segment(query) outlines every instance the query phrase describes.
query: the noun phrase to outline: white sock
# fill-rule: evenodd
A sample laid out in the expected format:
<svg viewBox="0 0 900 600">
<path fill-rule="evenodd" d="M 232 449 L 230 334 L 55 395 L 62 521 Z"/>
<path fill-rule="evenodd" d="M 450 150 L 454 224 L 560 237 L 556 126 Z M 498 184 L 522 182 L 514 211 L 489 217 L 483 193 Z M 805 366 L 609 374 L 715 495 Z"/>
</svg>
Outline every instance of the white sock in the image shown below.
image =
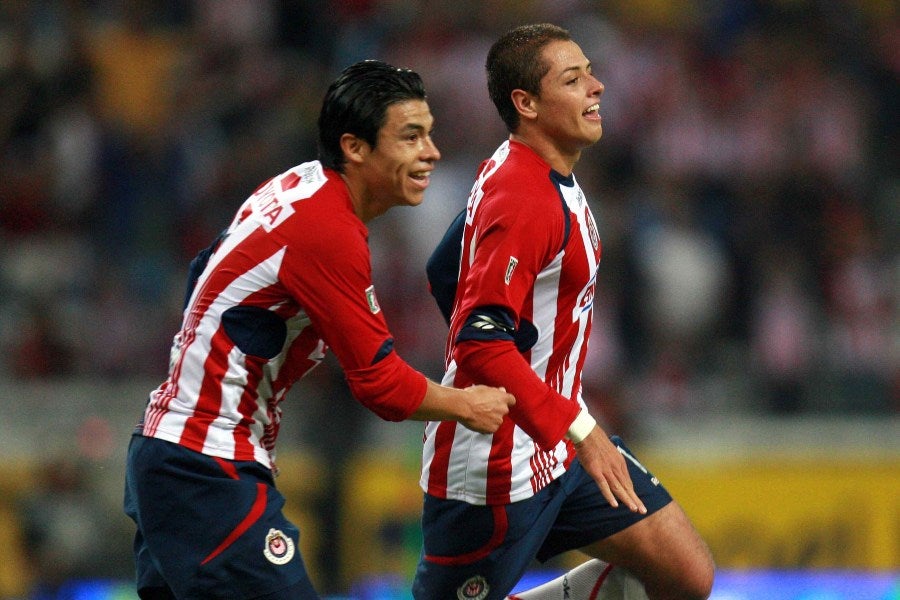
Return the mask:
<svg viewBox="0 0 900 600">
<path fill-rule="evenodd" d="M 648 600 L 641 582 L 622 568 L 615 567 L 597 559 L 592 559 L 578 566 L 557 578 L 531 589 L 508 596 L 506 600 Z"/>
</svg>

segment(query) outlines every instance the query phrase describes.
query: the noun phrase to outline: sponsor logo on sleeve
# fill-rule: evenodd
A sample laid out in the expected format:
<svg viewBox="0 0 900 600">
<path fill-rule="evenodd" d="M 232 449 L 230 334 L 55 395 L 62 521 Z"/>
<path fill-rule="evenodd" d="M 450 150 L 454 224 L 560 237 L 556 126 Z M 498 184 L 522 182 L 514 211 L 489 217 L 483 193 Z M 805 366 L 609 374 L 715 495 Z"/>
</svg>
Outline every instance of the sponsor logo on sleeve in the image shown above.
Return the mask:
<svg viewBox="0 0 900 600">
<path fill-rule="evenodd" d="M 508 287 L 511 281 L 513 273 L 519 262 L 517 258 L 511 255 L 507 266 L 504 278 L 505 283 Z"/>
<path fill-rule="evenodd" d="M 375 294 L 374 285 L 370 285 L 365 291 L 365 293 L 370 312 L 374 314 L 380 313 L 381 309 Z"/>
</svg>

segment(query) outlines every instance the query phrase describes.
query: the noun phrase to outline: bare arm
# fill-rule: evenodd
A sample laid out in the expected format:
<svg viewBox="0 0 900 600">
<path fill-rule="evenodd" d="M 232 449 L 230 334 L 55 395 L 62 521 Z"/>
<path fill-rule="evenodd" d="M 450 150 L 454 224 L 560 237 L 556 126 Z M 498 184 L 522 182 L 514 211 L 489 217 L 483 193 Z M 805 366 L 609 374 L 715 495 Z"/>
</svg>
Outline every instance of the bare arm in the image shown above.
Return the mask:
<svg viewBox="0 0 900 600">
<path fill-rule="evenodd" d="M 419 407 L 410 415 L 409 419 L 421 421 L 431 420 L 436 421 L 457 421 L 468 428 L 480 433 L 494 433 L 499 427 L 503 418 L 509 411 L 510 406 L 515 405 L 515 398 L 504 389 L 478 385 L 462 389 L 443 386 L 428 379 L 425 395 Z"/>
</svg>

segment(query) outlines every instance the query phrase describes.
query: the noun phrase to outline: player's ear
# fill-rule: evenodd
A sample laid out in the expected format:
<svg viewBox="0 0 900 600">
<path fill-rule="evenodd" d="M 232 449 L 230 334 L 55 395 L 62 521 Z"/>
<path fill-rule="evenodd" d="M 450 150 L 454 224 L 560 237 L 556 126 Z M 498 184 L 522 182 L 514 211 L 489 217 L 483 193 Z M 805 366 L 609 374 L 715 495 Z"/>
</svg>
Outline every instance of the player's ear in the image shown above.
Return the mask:
<svg viewBox="0 0 900 600">
<path fill-rule="evenodd" d="M 511 93 L 511 101 L 522 119 L 532 120 L 536 118 L 537 114 L 536 107 L 536 97 L 525 90 L 519 89 L 514 89 Z"/>
<path fill-rule="evenodd" d="M 363 161 L 369 152 L 370 148 L 369 144 L 361 138 L 349 133 L 344 133 L 340 139 L 340 145 L 347 162 L 359 163 Z"/>
</svg>

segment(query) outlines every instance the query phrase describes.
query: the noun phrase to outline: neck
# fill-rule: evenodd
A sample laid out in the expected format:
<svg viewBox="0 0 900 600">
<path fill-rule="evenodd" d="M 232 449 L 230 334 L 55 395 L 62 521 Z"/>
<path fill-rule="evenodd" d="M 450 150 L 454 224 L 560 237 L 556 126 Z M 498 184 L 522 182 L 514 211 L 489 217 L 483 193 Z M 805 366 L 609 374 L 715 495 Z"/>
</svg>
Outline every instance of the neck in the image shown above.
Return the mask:
<svg viewBox="0 0 900 600">
<path fill-rule="evenodd" d="M 580 157 L 581 150 L 566 151 L 547 137 L 530 134 L 530 132 L 521 130 L 510 135 L 510 140 L 518 142 L 528 146 L 555 170 L 562 175 L 567 177 L 571 175 L 575 165 Z"/>
<path fill-rule="evenodd" d="M 339 174 L 347 187 L 353 209 L 356 216 L 364 223 L 366 223 L 387 211 L 387 207 L 382 207 L 372 198 L 366 185 L 361 179 L 345 172 Z"/>
</svg>

